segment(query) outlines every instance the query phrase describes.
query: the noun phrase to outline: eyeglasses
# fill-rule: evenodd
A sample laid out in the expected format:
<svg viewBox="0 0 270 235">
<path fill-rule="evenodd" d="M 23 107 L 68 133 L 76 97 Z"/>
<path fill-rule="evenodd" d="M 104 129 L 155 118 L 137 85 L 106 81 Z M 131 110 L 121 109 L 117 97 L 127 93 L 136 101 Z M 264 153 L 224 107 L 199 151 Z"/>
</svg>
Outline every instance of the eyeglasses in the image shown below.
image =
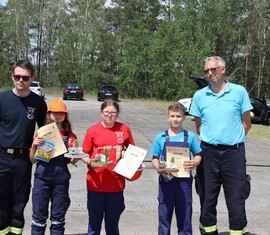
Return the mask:
<svg viewBox="0 0 270 235">
<path fill-rule="evenodd" d="M 23 81 L 28 81 L 29 80 L 31 76 L 17 75 L 13 75 L 15 81 L 19 81 L 22 77 Z"/>
<path fill-rule="evenodd" d="M 109 112 L 111 111 L 102 111 L 103 114 L 107 116 L 107 115 L 112 114 L 110 115 L 115 116 L 119 113 L 118 112 L 114 111 Z"/>
<path fill-rule="evenodd" d="M 218 66 L 220 67 L 216 67 L 208 69 L 203 71 L 205 74 L 208 74 L 210 70 L 211 72 L 212 73 L 216 73 L 216 70 L 222 66 Z"/>
</svg>

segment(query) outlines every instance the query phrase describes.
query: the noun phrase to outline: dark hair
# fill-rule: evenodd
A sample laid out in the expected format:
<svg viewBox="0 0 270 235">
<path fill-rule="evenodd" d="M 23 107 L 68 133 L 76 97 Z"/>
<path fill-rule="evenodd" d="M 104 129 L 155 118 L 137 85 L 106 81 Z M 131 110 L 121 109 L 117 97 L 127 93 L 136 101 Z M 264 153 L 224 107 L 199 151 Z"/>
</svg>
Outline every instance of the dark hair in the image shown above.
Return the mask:
<svg viewBox="0 0 270 235">
<path fill-rule="evenodd" d="M 186 108 L 179 102 L 173 102 L 175 103 L 171 103 L 168 108 L 168 114 L 170 111 L 177 112 L 182 112 L 183 115 L 185 115 Z"/>
<path fill-rule="evenodd" d="M 35 70 L 33 64 L 31 62 L 24 60 L 21 60 L 17 61 L 14 65 L 13 70 L 13 74 L 16 67 L 19 67 L 23 69 L 27 69 L 31 74 L 32 75 L 34 75 Z"/>
<path fill-rule="evenodd" d="M 74 134 L 72 130 L 72 126 L 70 121 L 68 117 L 68 114 L 65 114 L 65 118 L 61 125 L 62 125 L 63 129 L 67 131 L 70 134 Z M 50 111 L 48 112 L 47 113 L 45 124 L 49 124 L 53 122 L 50 118 L 51 117 L 49 117 L 52 112 Z"/>
<path fill-rule="evenodd" d="M 102 111 L 108 106 L 114 106 L 116 109 L 118 113 L 120 113 L 120 109 L 119 105 L 117 101 L 110 99 L 108 99 L 104 101 L 101 105 L 101 106 L 100 110 Z"/>
</svg>

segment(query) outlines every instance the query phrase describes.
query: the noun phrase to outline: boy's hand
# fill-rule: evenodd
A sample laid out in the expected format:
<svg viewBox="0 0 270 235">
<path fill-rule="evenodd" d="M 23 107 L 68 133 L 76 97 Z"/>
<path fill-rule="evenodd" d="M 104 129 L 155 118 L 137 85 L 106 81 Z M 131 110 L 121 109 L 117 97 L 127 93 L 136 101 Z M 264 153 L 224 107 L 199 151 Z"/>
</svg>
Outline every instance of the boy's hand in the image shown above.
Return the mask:
<svg viewBox="0 0 270 235">
<path fill-rule="evenodd" d="M 198 155 L 194 157 L 194 159 L 188 161 L 184 161 L 184 166 L 185 170 L 189 170 L 188 171 L 192 170 L 197 167 L 200 163 L 202 158 L 200 158 L 202 157 Z"/>
<path fill-rule="evenodd" d="M 170 178 L 172 175 L 170 171 L 163 170 L 165 169 L 163 168 L 157 167 L 156 170 L 157 172 L 165 177 Z"/>
</svg>

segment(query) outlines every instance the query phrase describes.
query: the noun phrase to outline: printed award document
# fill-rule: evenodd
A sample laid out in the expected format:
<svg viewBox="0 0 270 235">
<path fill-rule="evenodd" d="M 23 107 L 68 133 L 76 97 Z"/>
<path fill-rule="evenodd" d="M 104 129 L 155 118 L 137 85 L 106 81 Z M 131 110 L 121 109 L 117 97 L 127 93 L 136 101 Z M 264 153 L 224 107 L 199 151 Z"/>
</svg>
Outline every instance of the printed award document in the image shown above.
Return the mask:
<svg viewBox="0 0 270 235">
<path fill-rule="evenodd" d="M 48 141 L 54 144 L 54 149 L 51 154 L 50 159 L 58 156 L 67 152 L 67 150 L 61 135 L 59 131 L 55 122 L 48 124 L 38 129 L 37 132 L 38 136 L 44 138 L 45 141 Z"/>
<path fill-rule="evenodd" d="M 140 166 L 140 165 L 144 159 L 147 153 L 147 150 L 145 150 L 136 146 L 129 144 L 129 145 L 125 153 L 123 158 L 121 158 L 117 164 L 114 169 L 115 172 L 129 179 L 131 179 L 136 172 Z"/>
<path fill-rule="evenodd" d="M 184 168 L 184 161 L 188 161 L 190 159 L 190 155 L 189 148 L 180 147 L 166 146 L 166 162 L 174 168 L 176 168 L 180 170 L 177 172 L 172 172 L 171 174 L 176 177 L 190 178 L 190 171 L 186 171 Z"/>
</svg>

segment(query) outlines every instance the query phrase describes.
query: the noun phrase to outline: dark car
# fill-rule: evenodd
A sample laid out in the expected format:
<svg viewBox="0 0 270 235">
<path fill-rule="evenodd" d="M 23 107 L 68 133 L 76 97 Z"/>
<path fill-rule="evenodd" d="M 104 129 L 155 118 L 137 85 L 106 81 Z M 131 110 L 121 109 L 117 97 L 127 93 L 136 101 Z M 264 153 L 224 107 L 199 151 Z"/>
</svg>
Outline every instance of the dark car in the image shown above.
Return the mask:
<svg viewBox="0 0 270 235">
<path fill-rule="evenodd" d="M 113 85 L 102 85 L 98 90 L 97 100 L 99 101 L 107 99 L 113 99 L 117 101 L 118 101 L 118 98 L 119 94 L 115 86 Z"/>
<path fill-rule="evenodd" d="M 270 108 L 269 108 L 265 99 L 261 99 L 257 97 L 255 97 L 249 94 L 250 100 L 253 107 L 253 108 L 250 113 L 251 115 L 251 121 L 254 123 L 258 122 L 261 123 L 268 125 L 270 124 Z M 198 86 L 200 89 L 205 87 L 208 85 L 208 81 L 203 77 L 197 76 L 191 76 L 190 79 L 194 81 Z"/>
<path fill-rule="evenodd" d="M 251 111 L 251 118 L 253 122 L 258 122 L 263 123 L 267 125 L 269 125 L 270 123 L 270 108 L 267 104 L 266 100 L 265 99 L 261 99 L 257 97 L 255 97 L 251 95 L 249 95 L 251 103 L 253 107 L 253 108 Z"/>
<path fill-rule="evenodd" d="M 80 86 L 82 85 L 74 84 L 68 84 L 64 87 L 63 92 L 63 100 L 70 99 L 76 99 L 83 100 L 84 96 L 84 92 L 82 87 Z"/>
</svg>

